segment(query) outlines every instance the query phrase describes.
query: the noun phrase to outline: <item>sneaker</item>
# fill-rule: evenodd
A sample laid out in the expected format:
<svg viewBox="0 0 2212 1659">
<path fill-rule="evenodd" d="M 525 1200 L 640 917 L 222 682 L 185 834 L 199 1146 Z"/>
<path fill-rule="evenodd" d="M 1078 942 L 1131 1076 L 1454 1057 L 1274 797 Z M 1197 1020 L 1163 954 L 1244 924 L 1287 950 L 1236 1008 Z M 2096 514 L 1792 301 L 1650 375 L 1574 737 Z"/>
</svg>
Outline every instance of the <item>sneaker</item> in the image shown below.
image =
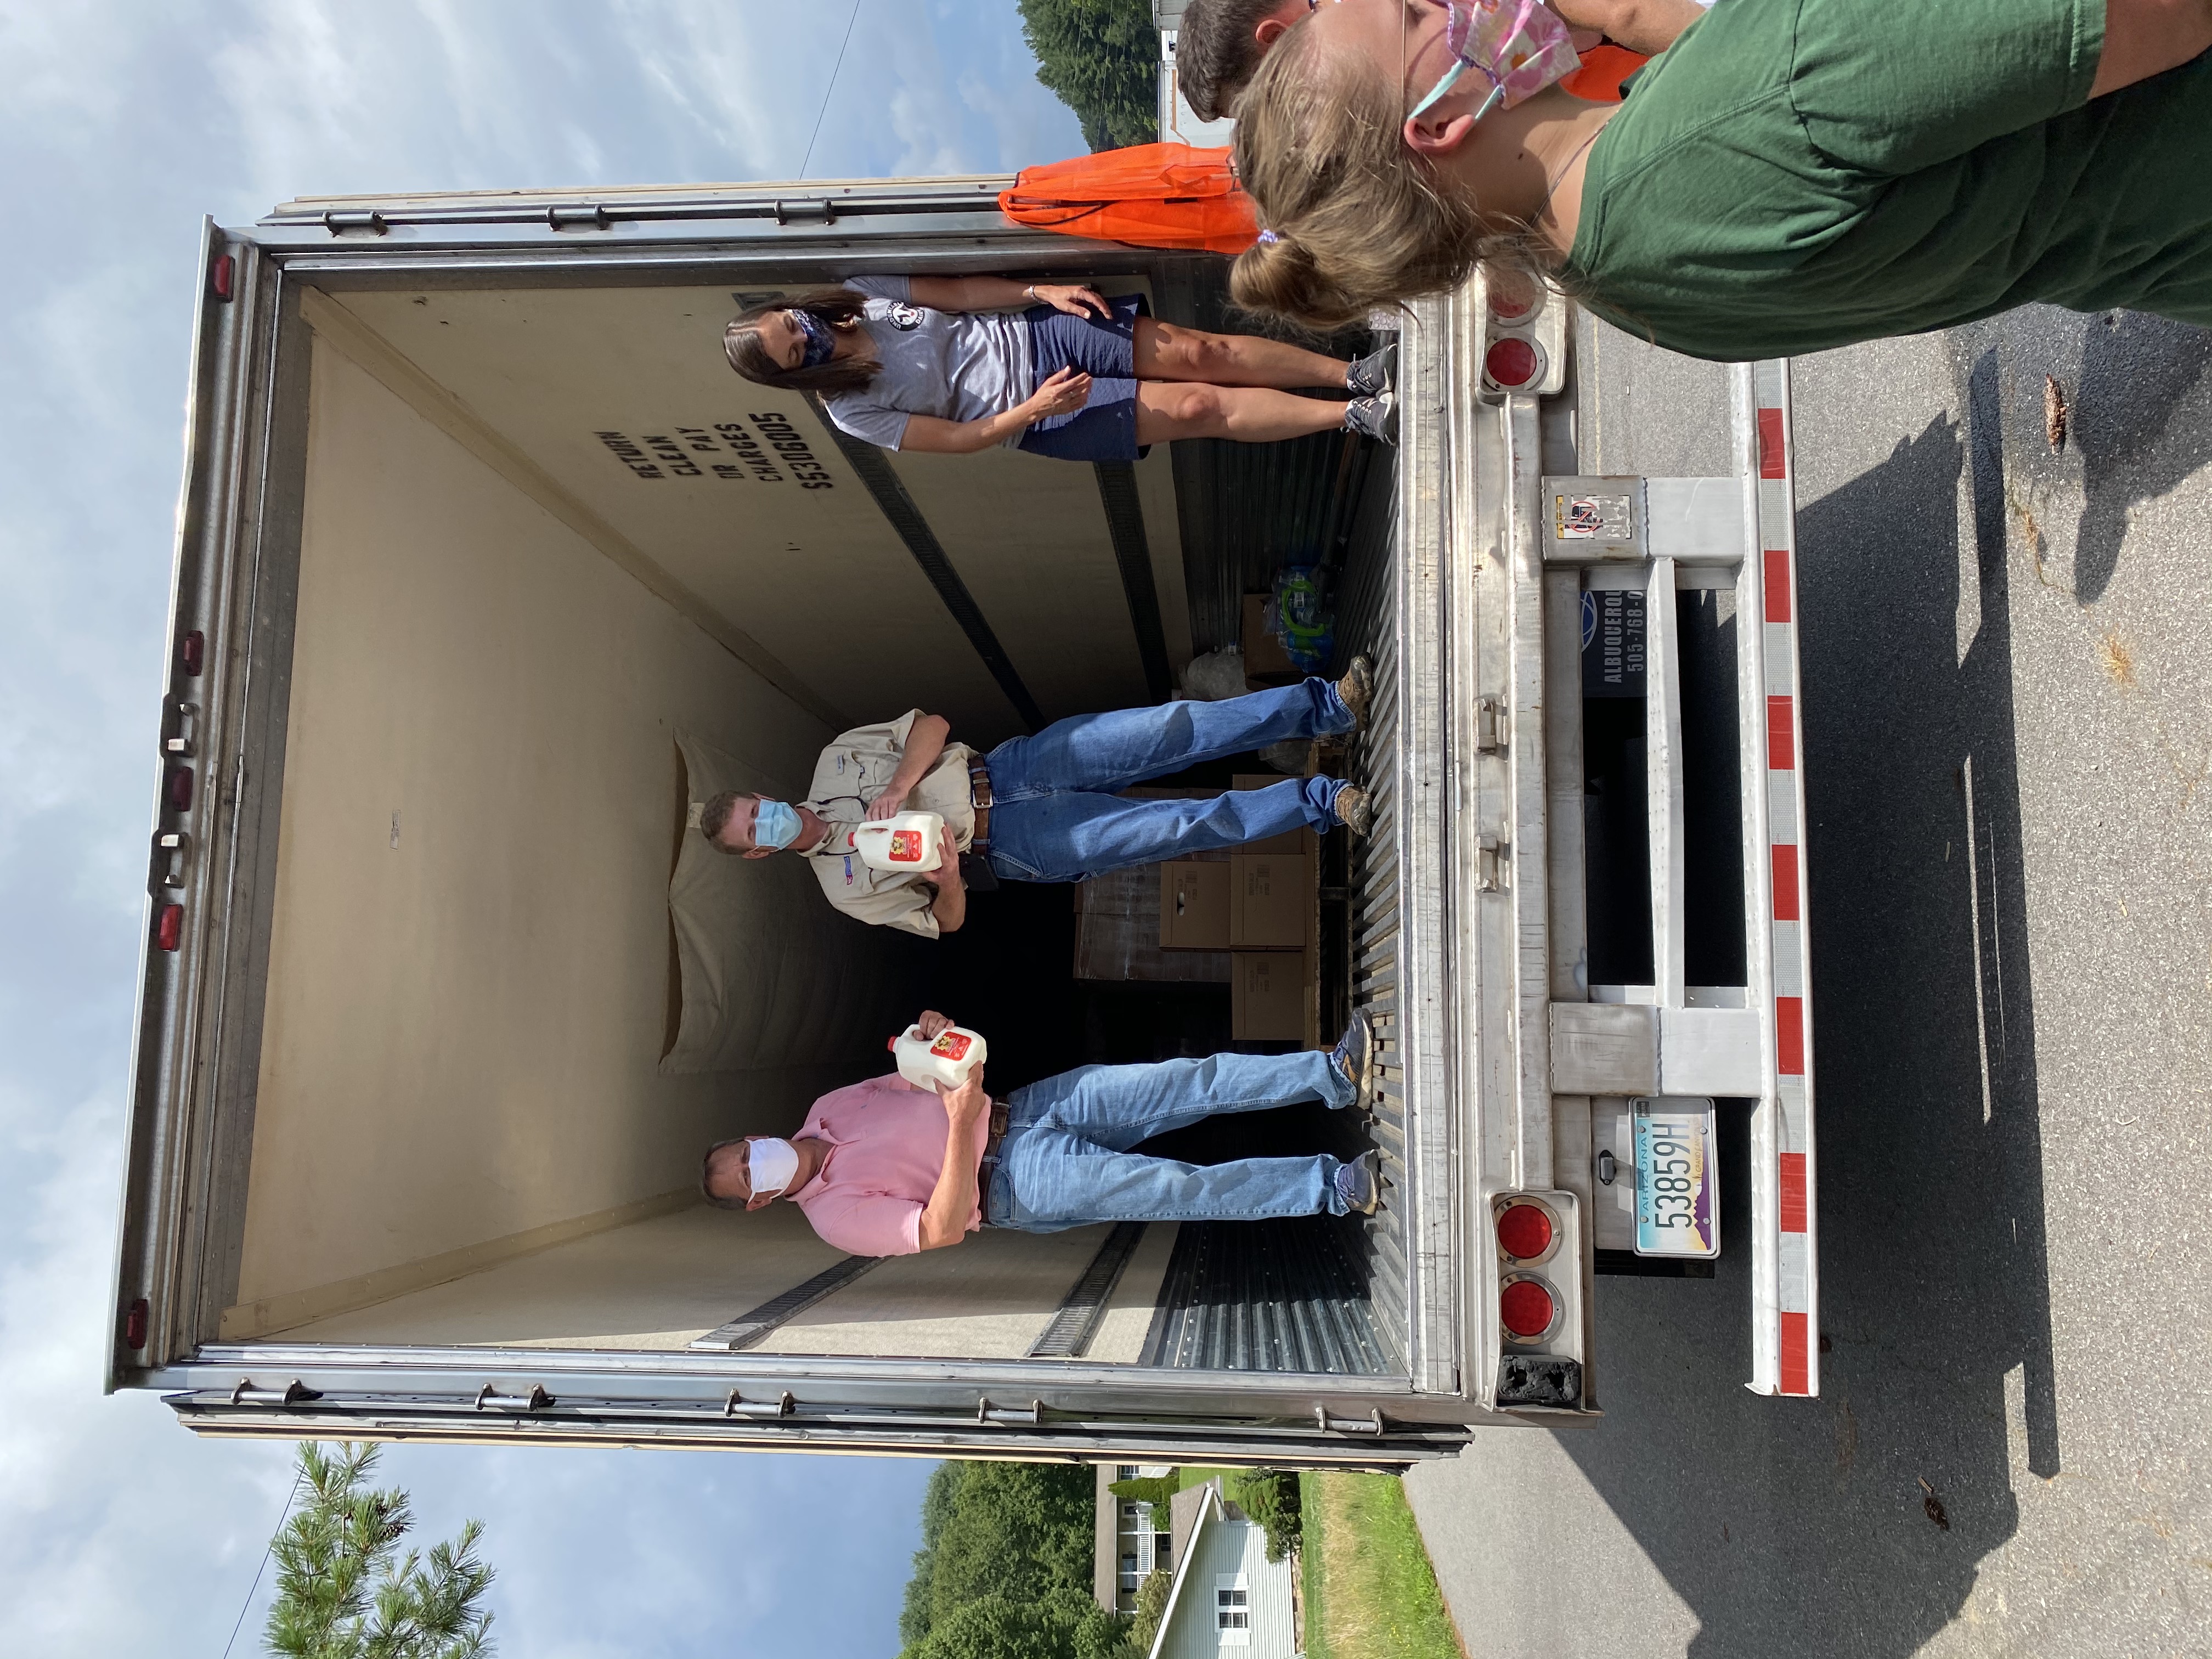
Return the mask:
<svg viewBox="0 0 2212 1659">
<path fill-rule="evenodd" d="M 1334 1177 L 1335 1191 L 1350 1212 L 1367 1216 L 1374 1215 L 1380 1206 L 1382 1182 L 1378 1152 L 1371 1148 L 1350 1161 L 1340 1164 Z"/>
<path fill-rule="evenodd" d="M 1395 447 L 1397 441 L 1397 406 L 1394 393 L 1389 392 L 1356 398 L 1347 404 L 1341 429 Z"/>
<path fill-rule="evenodd" d="M 1363 653 L 1354 657 L 1336 684 L 1336 691 L 1355 719 L 1355 730 L 1364 726 L 1373 692 L 1373 667 L 1371 659 Z"/>
<path fill-rule="evenodd" d="M 1378 397 L 1395 390 L 1395 374 L 1397 343 L 1393 340 L 1385 343 L 1366 356 L 1355 360 L 1349 365 L 1346 378 L 1346 388 L 1358 398 Z"/>
<path fill-rule="evenodd" d="M 1340 823 L 1352 835 L 1364 836 L 1371 828 L 1373 817 L 1371 800 L 1367 792 L 1356 785 L 1348 785 L 1337 793 L 1331 809 Z"/>
<path fill-rule="evenodd" d="M 1370 1108 L 1375 1083 L 1375 1039 L 1371 1024 L 1364 1012 L 1354 1010 L 1346 1029 L 1330 1054 L 1338 1071 L 1352 1085 L 1355 1094 L 1350 1108 L 1365 1114 Z"/>
</svg>

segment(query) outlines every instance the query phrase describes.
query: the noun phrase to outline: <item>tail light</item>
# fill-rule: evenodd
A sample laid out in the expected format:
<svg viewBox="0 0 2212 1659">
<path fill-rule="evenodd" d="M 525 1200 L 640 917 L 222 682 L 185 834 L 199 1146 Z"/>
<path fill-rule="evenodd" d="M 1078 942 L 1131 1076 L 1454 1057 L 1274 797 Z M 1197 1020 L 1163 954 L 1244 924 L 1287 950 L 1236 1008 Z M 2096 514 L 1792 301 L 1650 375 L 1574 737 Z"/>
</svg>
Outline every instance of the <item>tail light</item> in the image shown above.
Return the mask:
<svg viewBox="0 0 2212 1659">
<path fill-rule="evenodd" d="M 1488 295 L 1489 308 L 1493 315 L 1506 322 L 1516 323 L 1528 317 L 1536 310 L 1542 299 L 1541 290 L 1513 279 L 1493 274 L 1491 279 Z"/>
<path fill-rule="evenodd" d="M 1545 375 L 1545 362 L 1541 350 L 1534 341 L 1516 336 L 1505 336 L 1492 342 L 1484 356 L 1484 380 L 1495 389 L 1510 392 L 1539 383 Z"/>
<path fill-rule="evenodd" d="M 163 907 L 160 913 L 156 927 L 156 944 L 161 951 L 173 952 L 180 948 L 184 916 L 184 907 L 179 903 L 171 903 Z"/>
<path fill-rule="evenodd" d="M 1542 1280 L 1532 1275 L 1518 1274 L 1508 1277 L 1500 1290 L 1499 1318 L 1506 1332 L 1517 1341 L 1538 1341 L 1549 1334 L 1559 1319 L 1559 1304 L 1552 1291 Z"/>
<path fill-rule="evenodd" d="M 148 1298 L 139 1297 L 131 1302 L 127 1309 L 124 1322 L 124 1344 L 126 1348 L 133 1352 L 144 1348 L 149 1336 L 150 1311 Z"/>
<path fill-rule="evenodd" d="M 204 631 L 193 630 L 183 635 L 179 645 L 179 657 L 183 672 L 187 676 L 197 677 L 203 673 L 205 641 Z"/>
<path fill-rule="evenodd" d="M 167 805 L 173 811 L 182 812 L 190 811 L 193 803 L 195 781 L 193 769 L 188 766 L 173 765 L 167 769 L 164 782 L 164 795 Z"/>
<path fill-rule="evenodd" d="M 217 301 L 229 302 L 234 297 L 235 270 L 235 258 L 227 253 L 216 258 L 212 264 L 210 276 L 211 289 Z"/>
<path fill-rule="evenodd" d="M 1536 1202 L 1516 1201 L 1505 1205 L 1497 1212 L 1496 1226 L 1500 1249 L 1505 1256 L 1522 1261 L 1537 1261 L 1549 1254 L 1558 1233 L 1550 1213 Z"/>
</svg>

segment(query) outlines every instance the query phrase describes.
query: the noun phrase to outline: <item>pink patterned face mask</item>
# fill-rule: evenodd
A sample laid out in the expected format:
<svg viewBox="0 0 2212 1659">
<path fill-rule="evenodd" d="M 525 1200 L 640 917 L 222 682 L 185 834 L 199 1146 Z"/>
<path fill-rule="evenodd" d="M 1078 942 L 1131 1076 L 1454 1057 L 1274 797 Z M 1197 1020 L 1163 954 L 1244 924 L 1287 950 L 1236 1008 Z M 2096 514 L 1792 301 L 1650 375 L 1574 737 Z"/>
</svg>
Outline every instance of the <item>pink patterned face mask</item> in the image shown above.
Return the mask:
<svg viewBox="0 0 2212 1659">
<path fill-rule="evenodd" d="M 1438 0 L 1449 12 L 1444 41 L 1457 60 L 1410 113 L 1418 118 L 1450 91 L 1467 70 L 1473 69 L 1490 83 L 1491 92 L 1474 117 L 1479 120 L 1501 105 L 1510 109 L 1581 67 L 1565 23 L 1537 0 Z"/>
</svg>

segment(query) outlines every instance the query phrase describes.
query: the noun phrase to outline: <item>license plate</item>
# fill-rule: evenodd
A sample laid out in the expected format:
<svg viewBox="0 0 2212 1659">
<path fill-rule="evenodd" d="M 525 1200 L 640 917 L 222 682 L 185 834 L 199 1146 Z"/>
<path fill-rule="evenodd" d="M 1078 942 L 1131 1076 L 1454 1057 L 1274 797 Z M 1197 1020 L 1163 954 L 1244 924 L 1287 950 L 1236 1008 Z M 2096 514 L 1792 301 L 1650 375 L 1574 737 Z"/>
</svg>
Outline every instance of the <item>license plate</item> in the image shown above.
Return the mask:
<svg viewBox="0 0 2212 1659">
<path fill-rule="evenodd" d="M 1719 1253 L 1719 1209 L 1712 1100 L 1702 1097 L 1636 1098 L 1632 1106 L 1636 1211 L 1636 1255 L 1712 1258 Z"/>
</svg>

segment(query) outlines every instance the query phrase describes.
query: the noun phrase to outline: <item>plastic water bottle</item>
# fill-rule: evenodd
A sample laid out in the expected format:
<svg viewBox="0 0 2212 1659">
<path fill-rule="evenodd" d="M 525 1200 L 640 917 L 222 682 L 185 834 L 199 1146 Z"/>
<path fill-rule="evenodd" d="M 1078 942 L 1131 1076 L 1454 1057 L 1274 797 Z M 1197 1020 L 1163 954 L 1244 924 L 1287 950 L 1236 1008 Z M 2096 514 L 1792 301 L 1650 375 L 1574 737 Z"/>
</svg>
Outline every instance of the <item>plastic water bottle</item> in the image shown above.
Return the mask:
<svg viewBox="0 0 2212 1659">
<path fill-rule="evenodd" d="M 888 819 L 862 823 L 848 833 L 848 846 L 870 868 L 900 873 L 921 874 L 935 871 L 943 860 L 942 840 L 945 820 L 939 814 L 925 811 L 902 811 Z"/>
<path fill-rule="evenodd" d="M 890 1039 L 887 1046 L 895 1057 L 900 1075 L 908 1082 L 925 1088 L 935 1085 L 951 1090 L 962 1086 L 987 1058 L 987 1042 L 981 1036 L 973 1030 L 956 1026 L 946 1029 L 933 1040 L 923 1036 L 919 1024 Z"/>
</svg>

